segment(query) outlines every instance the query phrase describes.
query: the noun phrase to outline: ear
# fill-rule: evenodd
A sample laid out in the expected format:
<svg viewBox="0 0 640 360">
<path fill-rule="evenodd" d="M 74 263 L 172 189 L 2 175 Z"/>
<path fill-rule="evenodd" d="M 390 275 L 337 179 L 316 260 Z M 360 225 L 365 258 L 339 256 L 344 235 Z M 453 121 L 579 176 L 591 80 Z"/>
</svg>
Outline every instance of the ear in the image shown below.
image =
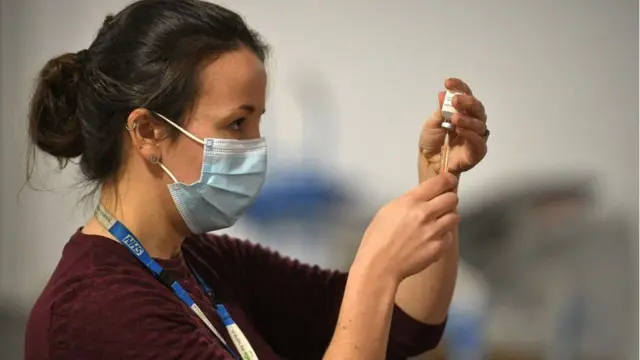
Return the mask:
<svg viewBox="0 0 640 360">
<path fill-rule="evenodd" d="M 148 159 L 154 159 L 157 161 L 161 160 L 161 151 L 159 145 L 160 142 L 167 138 L 167 125 L 158 120 L 149 110 L 143 108 L 139 108 L 132 111 L 129 115 L 126 126 L 134 148 L 139 151 L 143 158 Z"/>
</svg>

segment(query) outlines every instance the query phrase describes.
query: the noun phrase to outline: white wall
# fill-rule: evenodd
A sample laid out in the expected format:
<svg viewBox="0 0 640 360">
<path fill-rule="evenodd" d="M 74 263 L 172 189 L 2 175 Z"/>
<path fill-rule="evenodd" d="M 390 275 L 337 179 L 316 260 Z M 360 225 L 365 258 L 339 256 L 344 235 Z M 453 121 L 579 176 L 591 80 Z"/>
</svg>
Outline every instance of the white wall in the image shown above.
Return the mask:
<svg viewBox="0 0 640 360">
<path fill-rule="evenodd" d="M 638 54 L 637 1 L 627 0 L 508 1 L 504 0 L 360 1 L 228 0 L 224 3 L 244 14 L 251 25 L 263 33 L 274 48 L 269 122 L 277 122 L 278 150 L 296 150 L 300 142 L 299 110 L 292 99 L 290 77 L 303 67 L 322 73 L 336 100 L 339 136 L 322 138 L 327 149 L 338 145 L 339 153 L 327 162 L 335 164 L 338 174 L 359 185 L 361 197 L 376 206 L 414 185 L 416 141 L 423 120 L 434 108 L 444 77 L 455 76 L 465 79 L 487 106 L 491 129 L 490 154 L 481 166 L 463 177 L 463 202 L 469 203 L 487 193 L 499 191 L 498 185 L 514 176 L 543 175 L 549 170 L 592 171 L 598 176 L 604 210 L 620 207 L 637 215 L 638 183 Z M 27 189 L 17 198 L 25 173 L 26 110 L 34 76 L 48 58 L 65 51 L 76 51 L 88 46 L 107 12 L 118 11 L 128 1 L 68 0 L 2 0 L 2 111 L 0 151 L 1 191 L 2 196 L 0 301 L 24 301 L 26 307 L 37 296 L 59 258 L 61 249 L 72 232 L 83 223 L 89 209 L 78 205 L 78 190 L 71 188 L 75 174 L 74 168 L 42 178 L 54 192 L 37 192 Z"/>
</svg>

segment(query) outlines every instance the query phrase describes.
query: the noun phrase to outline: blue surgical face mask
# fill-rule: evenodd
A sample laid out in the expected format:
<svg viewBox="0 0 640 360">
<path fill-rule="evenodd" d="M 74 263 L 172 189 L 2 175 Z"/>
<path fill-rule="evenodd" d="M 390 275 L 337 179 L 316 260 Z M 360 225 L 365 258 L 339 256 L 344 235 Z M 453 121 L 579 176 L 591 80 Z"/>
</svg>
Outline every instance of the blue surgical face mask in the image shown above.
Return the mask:
<svg viewBox="0 0 640 360">
<path fill-rule="evenodd" d="M 174 182 L 168 186 L 171 195 L 185 223 L 194 234 L 200 234 L 230 227 L 239 219 L 259 195 L 265 180 L 267 164 L 267 150 L 265 138 L 243 140 L 206 138 L 202 140 L 196 137 L 165 117 L 156 113 L 160 117 L 187 136 L 203 145 L 203 160 L 200 179 L 192 184 L 180 183 L 163 163 L 157 162 Z"/>
</svg>

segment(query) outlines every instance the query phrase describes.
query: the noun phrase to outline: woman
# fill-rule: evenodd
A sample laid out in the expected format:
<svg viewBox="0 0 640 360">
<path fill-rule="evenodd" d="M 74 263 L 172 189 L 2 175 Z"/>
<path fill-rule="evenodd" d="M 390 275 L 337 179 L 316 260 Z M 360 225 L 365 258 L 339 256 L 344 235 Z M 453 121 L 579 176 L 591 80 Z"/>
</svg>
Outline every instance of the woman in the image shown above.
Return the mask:
<svg viewBox="0 0 640 360">
<path fill-rule="evenodd" d="M 30 137 L 37 147 L 64 163 L 76 157 L 87 180 L 95 184 L 100 194 L 94 217 L 75 233 L 65 247 L 60 262 L 31 313 L 26 338 L 26 359 L 351 359 L 406 358 L 434 348 L 440 341 L 456 275 L 457 255 L 456 175 L 437 176 L 438 153 L 444 137 L 439 110 L 430 117 L 421 136 L 420 185 L 381 209 L 365 233 L 349 275 L 304 265 L 251 243 L 205 233 L 231 226 L 259 194 L 266 170 L 266 148 L 258 127 L 265 107 L 267 47 L 237 14 L 214 4 L 196 0 L 140 0 L 106 20 L 89 49 L 51 59 L 41 71 L 30 114 Z M 470 94 L 457 96 L 453 104 L 463 113 L 452 118 L 457 128 L 452 140 L 451 171 L 457 174 L 476 165 L 486 154 L 484 108 L 462 81 L 448 80 L 444 86 Z"/>
</svg>

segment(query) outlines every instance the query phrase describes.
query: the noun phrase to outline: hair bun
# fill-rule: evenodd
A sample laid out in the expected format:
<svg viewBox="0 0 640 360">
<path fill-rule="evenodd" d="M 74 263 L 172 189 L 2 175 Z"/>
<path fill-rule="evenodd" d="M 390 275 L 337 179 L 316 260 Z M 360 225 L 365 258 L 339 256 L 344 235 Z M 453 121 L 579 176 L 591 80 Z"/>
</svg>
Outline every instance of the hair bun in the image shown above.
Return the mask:
<svg viewBox="0 0 640 360">
<path fill-rule="evenodd" d="M 61 161 L 77 157 L 83 153 L 83 141 L 81 121 L 78 116 L 78 107 L 79 87 L 82 74 L 82 67 L 76 53 L 68 53 L 49 60 L 40 72 L 36 89 L 32 99 L 29 128 L 31 138 L 40 149 L 56 157 Z"/>
</svg>

